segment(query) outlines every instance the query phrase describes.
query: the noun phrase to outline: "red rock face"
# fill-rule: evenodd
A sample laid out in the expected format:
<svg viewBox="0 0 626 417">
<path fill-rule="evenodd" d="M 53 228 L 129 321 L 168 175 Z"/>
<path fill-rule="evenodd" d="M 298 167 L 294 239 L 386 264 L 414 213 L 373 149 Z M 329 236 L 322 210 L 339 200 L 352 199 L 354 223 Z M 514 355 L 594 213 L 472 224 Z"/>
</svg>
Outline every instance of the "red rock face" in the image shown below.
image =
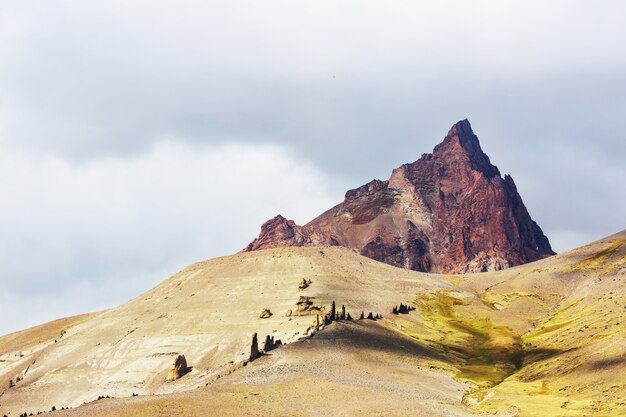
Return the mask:
<svg viewBox="0 0 626 417">
<path fill-rule="evenodd" d="M 498 270 L 540 259 L 554 254 L 546 237 L 528 213 L 510 175 L 502 176 L 483 151 L 467 120 L 463 120 L 453 126 L 441 144 L 436 146 L 432 154 L 424 154 L 418 161 L 395 168 L 388 181 L 376 180 L 346 193 L 345 200 L 302 227 L 279 215 L 262 226 L 261 234 L 243 251 L 249 251 L 282 246 L 317 246 L 340 245 L 356 250 L 365 256 L 399 267 L 422 271 L 442 273 L 459 273 Z"/>
</svg>

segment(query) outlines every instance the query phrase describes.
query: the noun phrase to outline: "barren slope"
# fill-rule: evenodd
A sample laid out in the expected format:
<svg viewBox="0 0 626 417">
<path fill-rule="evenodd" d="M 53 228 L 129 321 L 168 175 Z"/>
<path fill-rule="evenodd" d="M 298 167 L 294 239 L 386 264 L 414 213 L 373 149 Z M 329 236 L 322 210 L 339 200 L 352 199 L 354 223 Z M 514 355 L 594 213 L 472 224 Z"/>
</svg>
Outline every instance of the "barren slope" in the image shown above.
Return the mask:
<svg viewBox="0 0 626 417">
<path fill-rule="evenodd" d="M 172 415 L 177 416 L 203 415 L 238 416 L 244 415 L 273 416 L 351 415 L 358 416 L 382 415 L 389 416 L 457 417 L 474 415 L 461 403 L 466 387 L 438 369 L 431 369 L 423 360 L 433 353 L 422 348 L 417 341 L 392 331 L 379 322 L 363 320 L 348 322 L 337 322 L 314 336 L 276 350 L 210 386 L 190 392 L 154 397 L 102 400 L 61 415 L 80 417 Z"/>
<path fill-rule="evenodd" d="M 69 328 L 59 342 L 27 351 L 20 359 L 0 341 L 0 377 L 13 376 L 36 358 L 20 383 L 0 396 L 0 411 L 12 416 L 20 413 L 91 403 L 70 411 L 54 412 L 74 416 L 144 415 L 396 415 L 455 416 L 473 412 L 511 416 L 626 416 L 626 385 L 621 377 L 626 371 L 626 296 L 626 230 L 589 246 L 527 265 L 491 273 L 447 276 L 426 274 L 390 267 L 341 248 L 284 248 L 245 253 L 192 265 L 137 299 Z M 362 311 L 384 314 L 384 319 L 376 321 L 335 322 L 310 337 L 299 340 L 315 322 L 316 309 L 298 312 L 299 296 L 308 296 L 325 314 L 332 300 L 345 304 L 354 317 Z M 249 354 L 250 336 L 254 332 L 292 342 L 241 368 L 239 364 Z M 165 375 L 174 358 L 173 352 L 184 354 L 193 370 L 176 382 L 164 383 Z M 418 309 L 407 314 L 391 314 L 392 306 L 412 302 Z M 274 313 L 269 319 L 259 319 L 259 311 L 266 308 Z M 301 290 L 297 287 L 303 278 L 312 280 L 310 287 Z M 93 402 L 99 395 L 118 397 Z M 133 393 L 153 395 L 128 398 Z"/>
<path fill-rule="evenodd" d="M 415 293 L 424 289 L 446 288 L 449 284 L 415 272 L 394 268 L 358 255 L 344 248 L 285 248 L 219 258 L 192 265 L 145 294 L 126 304 L 98 315 L 80 324 L 67 328 L 62 338 L 36 347 L 17 356 L 13 350 L 0 355 L 0 377 L 6 379 L 23 378 L 11 388 L 4 384 L 0 401 L 0 411 L 12 415 L 26 411 L 30 413 L 64 407 L 74 407 L 96 400 L 99 396 L 128 397 L 135 393 L 141 395 L 169 393 L 202 386 L 235 369 L 249 356 L 252 333 L 258 332 L 261 344 L 266 334 L 288 343 L 304 336 L 316 322 L 316 315 L 325 313 L 333 300 L 346 305 L 353 316 L 361 311 L 386 313 L 393 304 L 410 301 Z M 164 383 L 168 369 L 179 353 L 185 355 L 192 372 L 175 382 Z M 307 311 L 298 312 L 300 296 L 311 297 L 312 304 Z M 258 318 L 262 309 L 269 309 L 273 314 L 269 319 Z M 308 288 L 300 290 L 299 285 L 303 277 L 312 281 Z"/>
</svg>

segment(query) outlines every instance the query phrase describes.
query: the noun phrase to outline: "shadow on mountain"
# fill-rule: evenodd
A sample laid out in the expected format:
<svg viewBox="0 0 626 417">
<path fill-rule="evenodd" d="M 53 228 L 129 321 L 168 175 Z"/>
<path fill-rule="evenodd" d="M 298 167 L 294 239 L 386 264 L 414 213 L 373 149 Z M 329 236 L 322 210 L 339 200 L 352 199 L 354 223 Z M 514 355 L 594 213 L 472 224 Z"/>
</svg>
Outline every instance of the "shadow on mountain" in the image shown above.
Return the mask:
<svg viewBox="0 0 626 417">
<path fill-rule="evenodd" d="M 616 358 L 594 361 L 589 364 L 589 366 L 592 370 L 597 371 L 605 370 L 611 368 L 622 365 L 622 364 L 626 363 L 626 357 L 616 357 Z"/>
<path fill-rule="evenodd" d="M 309 345 L 315 346 L 324 345 L 327 349 L 340 350 L 353 350 L 366 351 L 373 353 L 397 354 L 418 357 L 425 357 L 442 361 L 448 360 L 445 356 L 433 349 L 420 344 L 418 340 L 401 334 L 371 320 L 335 322 L 320 332 L 315 333 L 313 337 L 303 340 L 304 341 L 293 348 L 305 348 Z"/>
<path fill-rule="evenodd" d="M 550 359 L 563 354 L 569 352 L 577 350 L 577 348 L 567 349 L 541 348 L 535 348 L 523 351 L 520 358 L 521 360 L 520 365 L 527 366 L 533 363 L 541 361 Z"/>
</svg>

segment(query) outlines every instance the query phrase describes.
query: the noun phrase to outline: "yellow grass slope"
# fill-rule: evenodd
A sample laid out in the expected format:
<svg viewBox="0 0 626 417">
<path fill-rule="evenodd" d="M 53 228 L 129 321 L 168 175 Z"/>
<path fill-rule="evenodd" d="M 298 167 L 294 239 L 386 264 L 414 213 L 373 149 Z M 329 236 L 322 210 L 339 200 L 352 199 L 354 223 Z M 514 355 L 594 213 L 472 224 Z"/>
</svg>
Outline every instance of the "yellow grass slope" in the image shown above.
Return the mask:
<svg viewBox="0 0 626 417">
<path fill-rule="evenodd" d="M 403 331 L 446 355 L 450 368 L 459 380 L 473 382 L 473 388 L 466 394 L 464 402 L 475 410 L 505 416 L 615 416 L 626 415 L 626 332 L 626 232 L 621 233 L 579 249 L 534 263 L 495 273 L 448 277 L 457 289 L 418 294 L 416 301 L 425 319 L 417 325 L 403 327 Z"/>
<path fill-rule="evenodd" d="M 529 331 L 520 334 L 521 351 L 519 369 L 492 389 L 482 391 L 477 395 L 478 409 L 491 412 L 508 409 L 511 415 L 574 416 L 626 416 L 626 295 L 626 233 L 622 232 L 600 242 L 536 264 L 505 281 L 486 288 L 482 294 L 487 299 L 511 300 L 516 297 L 555 298 L 555 302 L 545 315 L 529 316 L 521 306 L 511 304 L 503 309 L 504 316 L 525 314 L 531 321 Z"/>
</svg>

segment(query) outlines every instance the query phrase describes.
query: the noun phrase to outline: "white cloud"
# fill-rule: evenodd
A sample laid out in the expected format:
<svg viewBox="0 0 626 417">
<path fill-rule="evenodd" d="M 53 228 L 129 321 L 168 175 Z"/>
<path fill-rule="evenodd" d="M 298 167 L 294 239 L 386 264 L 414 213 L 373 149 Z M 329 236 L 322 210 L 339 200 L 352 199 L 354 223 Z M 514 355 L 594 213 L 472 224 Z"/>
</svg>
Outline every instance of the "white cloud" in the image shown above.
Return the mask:
<svg viewBox="0 0 626 417">
<path fill-rule="evenodd" d="M 295 157 L 290 151 L 278 146 L 244 146 L 240 145 L 210 146 L 189 145 L 179 141 L 161 140 L 149 153 L 130 158 L 100 158 L 84 164 L 70 163 L 58 158 L 5 152 L 0 157 L 0 258 L 0 272 L 3 288 L 3 301 L 0 305 L 0 333 L 66 315 L 112 306 L 137 295 L 191 262 L 239 251 L 258 233 L 261 223 L 279 212 L 302 223 L 338 202 L 345 187 L 335 179 L 331 181 L 311 164 Z"/>
</svg>

